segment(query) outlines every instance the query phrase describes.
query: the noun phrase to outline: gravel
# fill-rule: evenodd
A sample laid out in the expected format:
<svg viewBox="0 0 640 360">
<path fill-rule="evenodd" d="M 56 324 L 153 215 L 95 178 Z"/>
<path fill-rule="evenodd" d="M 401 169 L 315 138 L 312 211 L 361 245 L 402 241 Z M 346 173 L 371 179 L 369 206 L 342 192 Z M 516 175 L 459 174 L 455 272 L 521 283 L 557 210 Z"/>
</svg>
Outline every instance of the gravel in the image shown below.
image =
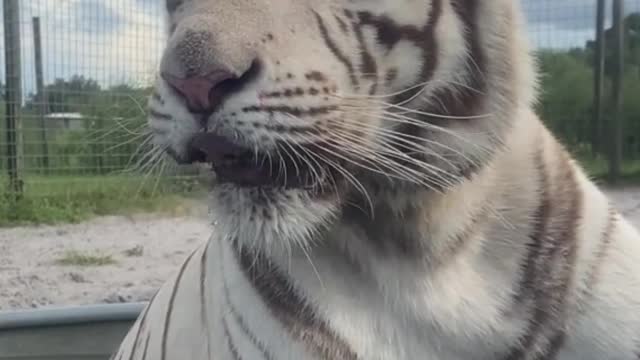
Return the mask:
<svg viewBox="0 0 640 360">
<path fill-rule="evenodd" d="M 85 305 L 99 303 L 117 303 L 148 300 L 165 279 L 172 275 L 190 252 L 208 239 L 212 230 L 204 206 L 199 206 L 189 216 L 177 217 L 165 217 L 154 215 L 142 215 L 129 217 L 115 216 L 105 217 L 74 225 L 47 226 L 0 229 L 0 311 L 53 306 Z M 617 207 L 640 229 L 640 187 L 606 191 Z M 83 266 L 61 265 L 57 262 L 70 252 L 81 254 L 109 257 L 116 263 L 100 266 Z"/>
</svg>

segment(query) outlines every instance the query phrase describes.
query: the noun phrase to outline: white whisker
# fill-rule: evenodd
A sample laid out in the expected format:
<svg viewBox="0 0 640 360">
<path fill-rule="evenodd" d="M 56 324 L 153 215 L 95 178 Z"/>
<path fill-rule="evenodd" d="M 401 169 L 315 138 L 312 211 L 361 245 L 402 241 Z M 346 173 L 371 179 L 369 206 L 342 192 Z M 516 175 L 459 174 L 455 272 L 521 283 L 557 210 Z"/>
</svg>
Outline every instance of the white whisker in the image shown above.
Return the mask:
<svg viewBox="0 0 640 360">
<path fill-rule="evenodd" d="M 354 155 L 365 156 L 372 162 L 378 165 L 382 165 L 394 172 L 397 176 L 381 170 L 380 173 L 388 177 L 395 178 L 401 180 L 407 180 L 426 187 L 432 188 L 426 181 L 434 182 L 440 186 L 448 186 L 452 184 L 446 181 L 441 175 L 434 174 L 436 179 L 431 178 L 424 174 L 390 160 L 380 155 L 407 161 L 417 166 L 438 172 L 443 172 L 451 176 L 449 173 L 432 165 L 414 159 L 398 151 L 392 152 L 387 150 L 377 153 L 373 151 L 364 143 L 358 146 L 361 140 L 357 138 L 344 138 L 344 134 L 339 136 L 345 139 L 349 146 L 345 146 L 341 143 L 335 144 L 336 147 L 348 151 Z"/>
<path fill-rule="evenodd" d="M 389 144 L 396 144 L 404 147 L 408 147 L 418 154 L 424 154 L 435 157 L 443 161 L 453 168 L 458 167 L 437 151 L 432 151 L 426 146 L 422 146 L 417 142 L 422 142 L 426 145 L 432 145 L 443 149 L 449 151 L 455 155 L 459 156 L 472 165 L 478 165 L 477 161 L 470 158 L 463 152 L 437 141 L 426 138 L 408 134 L 401 133 L 393 130 L 377 127 L 371 125 L 352 122 L 345 119 L 339 123 L 336 122 L 339 126 L 356 131 L 361 131 L 366 130 L 368 134 L 373 135 L 379 140 L 384 141 Z M 416 140 L 416 142 L 411 141 L 408 139 Z M 388 141 L 389 138 L 393 141 Z"/>
</svg>

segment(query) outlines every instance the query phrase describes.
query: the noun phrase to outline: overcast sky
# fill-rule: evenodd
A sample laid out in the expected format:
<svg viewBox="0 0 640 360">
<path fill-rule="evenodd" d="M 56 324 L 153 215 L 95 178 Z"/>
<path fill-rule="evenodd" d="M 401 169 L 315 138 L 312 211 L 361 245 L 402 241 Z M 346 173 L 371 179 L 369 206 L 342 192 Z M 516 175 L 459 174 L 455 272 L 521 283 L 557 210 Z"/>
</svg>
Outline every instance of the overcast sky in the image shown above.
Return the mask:
<svg viewBox="0 0 640 360">
<path fill-rule="evenodd" d="M 31 20 L 32 16 L 40 16 L 42 23 L 45 76 L 47 83 L 58 77 L 67 77 L 75 73 L 97 79 L 103 86 L 123 83 L 140 84 L 149 82 L 162 49 L 164 21 L 163 0 L 20 0 L 23 42 L 22 51 L 25 91 L 34 91 L 33 50 Z M 560 48 L 583 45 L 585 41 L 594 37 L 595 0 L 523 0 L 528 23 L 528 32 L 535 46 Z M 627 12 L 640 11 L 640 0 L 626 0 Z M 0 57 L 0 76 L 4 79 L 4 48 Z"/>
</svg>

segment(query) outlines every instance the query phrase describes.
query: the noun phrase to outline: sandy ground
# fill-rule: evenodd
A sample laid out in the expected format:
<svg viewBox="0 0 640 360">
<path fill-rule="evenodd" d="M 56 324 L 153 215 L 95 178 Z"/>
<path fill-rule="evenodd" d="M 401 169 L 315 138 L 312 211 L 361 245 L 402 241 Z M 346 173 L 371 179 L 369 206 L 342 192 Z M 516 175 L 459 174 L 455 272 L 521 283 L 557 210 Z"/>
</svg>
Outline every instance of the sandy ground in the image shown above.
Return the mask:
<svg viewBox="0 0 640 360">
<path fill-rule="evenodd" d="M 176 271 L 189 253 L 209 238 L 212 229 L 206 218 L 206 208 L 198 209 L 186 217 L 162 217 L 155 215 L 141 215 L 130 217 L 115 216 L 96 219 L 85 223 L 74 225 L 31 227 L 0 229 L 0 311 L 51 306 L 59 306 L 138 301 L 146 301 L 167 278 Z M 101 266 L 66 266 L 56 263 L 71 250 L 90 255 L 111 256 L 116 264 Z"/>
<path fill-rule="evenodd" d="M 189 252 L 207 240 L 212 229 L 206 217 L 206 207 L 196 206 L 189 216 L 172 218 L 149 215 L 129 217 L 107 217 L 76 225 L 16 228 L 0 230 L 0 311 L 51 306 L 59 306 L 138 301 L 147 301 L 165 279 L 176 271 Z M 606 191 L 618 207 L 636 226 L 640 227 L 640 187 Z M 56 263 L 69 249 L 91 254 L 109 255 L 117 262 L 112 265 L 89 267 L 63 266 Z"/>
</svg>

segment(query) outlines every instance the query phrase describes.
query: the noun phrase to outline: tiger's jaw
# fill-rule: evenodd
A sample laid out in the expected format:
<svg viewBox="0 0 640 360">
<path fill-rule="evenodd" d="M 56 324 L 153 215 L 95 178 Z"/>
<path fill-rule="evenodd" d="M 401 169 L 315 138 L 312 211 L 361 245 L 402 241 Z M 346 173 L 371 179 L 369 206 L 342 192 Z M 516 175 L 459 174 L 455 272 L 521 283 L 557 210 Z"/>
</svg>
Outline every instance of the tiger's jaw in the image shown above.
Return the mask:
<svg viewBox="0 0 640 360">
<path fill-rule="evenodd" d="M 210 191 L 210 208 L 216 224 L 220 232 L 249 248 L 257 248 L 261 251 L 270 251 L 276 247 L 293 245 L 306 246 L 322 223 L 327 225 L 338 207 L 336 183 L 330 168 L 318 166 L 314 168 L 313 158 L 306 158 L 304 152 L 289 153 L 277 147 L 266 152 L 255 151 L 232 142 L 226 137 L 209 132 L 198 133 L 189 143 L 188 161 L 198 161 L 210 164 L 216 180 Z"/>
</svg>

